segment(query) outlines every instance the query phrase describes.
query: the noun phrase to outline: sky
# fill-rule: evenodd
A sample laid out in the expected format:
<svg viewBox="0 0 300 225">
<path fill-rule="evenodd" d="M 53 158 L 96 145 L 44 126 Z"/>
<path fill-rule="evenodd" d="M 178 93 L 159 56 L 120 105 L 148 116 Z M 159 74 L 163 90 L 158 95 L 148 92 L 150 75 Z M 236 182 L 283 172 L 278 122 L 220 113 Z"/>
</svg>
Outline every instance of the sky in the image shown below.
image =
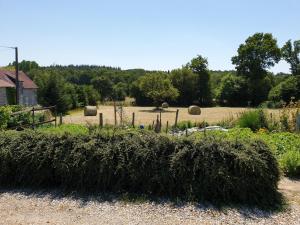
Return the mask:
<svg viewBox="0 0 300 225">
<path fill-rule="evenodd" d="M 150 70 L 171 70 L 180 67 L 188 62 L 194 57 L 200 54 L 208 59 L 210 70 L 229 70 L 234 68 L 231 62 L 231 57 L 235 55 L 239 46 L 251 35 L 257 32 L 271 32 L 277 40 L 280 47 L 289 39 L 300 40 L 300 0 L 147 0 L 41 0 L 0 0 L 0 46 L 19 46 L 19 60 L 33 60 L 44 66 L 55 64 L 66 65 L 71 64 L 78 65 L 82 64 L 114 66 L 124 69 L 139 68 Z M 14 52 L 8 49 L 0 48 L 0 66 L 6 65 L 14 60 Z M 274 72 L 289 72 L 289 65 L 283 61 L 270 70 Z"/>
</svg>

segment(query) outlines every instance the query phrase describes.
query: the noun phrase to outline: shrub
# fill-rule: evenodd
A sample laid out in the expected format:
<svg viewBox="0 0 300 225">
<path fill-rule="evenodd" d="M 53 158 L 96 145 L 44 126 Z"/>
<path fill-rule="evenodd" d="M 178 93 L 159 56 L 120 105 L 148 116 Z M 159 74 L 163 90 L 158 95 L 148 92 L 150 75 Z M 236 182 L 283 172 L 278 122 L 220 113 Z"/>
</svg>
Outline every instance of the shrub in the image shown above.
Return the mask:
<svg viewBox="0 0 300 225">
<path fill-rule="evenodd" d="M 193 122 L 189 120 L 185 121 L 181 121 L 177 123 L 177 128 L 180 130 L 184 130 L 186 129 L 195 127 L 202 128 L 209 126 L 209 125 L 206 121 L 198 122 Z"/>
<path fill-rule="evenodd" d="M 247 111 L 242 113 L 238 120 L 238 123 L 239 127 L 244 128 L 249 128 L 253 131 L 256 131 L 260 129 L 261 128 L 268 128 L 268 122 L 267 117 L 264 111 L 260 109 L 259 110 L 255 110 Z"/>
<path fill-rule="evenodd" d="M 12 105 L 10 106 L 0 106 L 0 130 L 12 127 L 16 127 L 16 126 L 21 124 L 28 123 L 29 119 L 30 118 L 28 113 L 26 112 L 19 114 L 13 117 L 9 116 L 11 115 L 11 113 L 20 111 L 25 109 L 21 106 L 17 105 Z"/>
<path fill-rule="evenodd" d="M 287 79 L 280 83 L 271 90 L 269 94 L 269 99 L 273 101 L 278 101 L 282 100 L 288 103 L 293 96 L 296 100 L 299 100 L 300 98 L 300 76 L 291 76 L 287 78 Z"/>
<path fill-rule="evenodd" d="M 300 135 L 298 134 L 286 132 L 280 132 L 270 133 L 266 130 L 262 129 L 255 133 L 248 128 L 235 128 L 228 131 L 229 132 L 211 131 L 205 135 L 217 136 L 218 138 L 223 139 L 234 141 L 238 139 L 243 142 L 246 142 L 252 139 L 256 139 L 264 141 L 269 147 L 277 159 L 278 162 L 282 171 L 286 176 L 295 177 L 300 177 L 300 162 L 299 158 L 300 152 Z M 194 133 L 190 138 L 199 140 L 205 138 L 204 133 Z"/>
<path fill-rule="evenodd" d="M 295 177 L 300 176 L 300 151 L 288 151 L 282 155 L 280 160 L 280 164 L 283 165 L 284 172 L 290 176 L 291 176 Z"/>
<path fill-rule="evenodd" d="M 142 193 L 152 195 L 175 197 L 191 200 L 207 200 L 212 202 L 253 204 L 261 206 L 271 206 L 277 202 L 277 183 L 279 179 L 279 172 L 277 163 L 266 144 L 260 141 L 240 142 L 211 137 L 199 140 L 175 139 L 147 132 L 116 132 L 110 133 L 106 130 L 89 135 L 73 135 L 69 134 L 59 135 L 34 131 L 18 132 L 3 132 L 0 136 L 0 186 L 59 187 L 74 190 Z"/>
</svg>

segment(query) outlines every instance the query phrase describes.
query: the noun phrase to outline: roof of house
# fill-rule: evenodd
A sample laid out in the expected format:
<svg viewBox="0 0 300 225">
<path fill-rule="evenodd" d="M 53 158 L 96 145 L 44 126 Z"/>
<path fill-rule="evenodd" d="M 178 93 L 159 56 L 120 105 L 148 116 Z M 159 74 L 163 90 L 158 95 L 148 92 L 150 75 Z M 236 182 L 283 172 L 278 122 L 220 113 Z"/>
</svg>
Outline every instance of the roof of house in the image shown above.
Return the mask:
<svg viewBox="0 0 300 225">
<path fill-rule="evenodd" d="M 15 80 L 16 74 L 15 76 L 15 71 L 0 70 L 0 87 L 15 87 Z M 37 89 L 38 87 L 24 72 L 20 71 L 19 72 L 19 81 L 23 83 L 23 88 L 28 89 Z"/>
</svg>

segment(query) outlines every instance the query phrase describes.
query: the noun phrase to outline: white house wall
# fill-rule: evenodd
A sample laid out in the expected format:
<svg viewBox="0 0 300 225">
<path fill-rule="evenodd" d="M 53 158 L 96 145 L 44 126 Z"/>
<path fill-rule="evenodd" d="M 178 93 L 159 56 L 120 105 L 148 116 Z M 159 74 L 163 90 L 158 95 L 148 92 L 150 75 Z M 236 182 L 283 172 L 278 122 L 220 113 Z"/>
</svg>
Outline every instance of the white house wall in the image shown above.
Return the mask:
<svg viewBox="0 0 300 225">
<path fill-rule="evenodd" d="M 37 90 L 35 89 L 24 89 L 21 91 L 21 95 L 20 98 L 21 102 L 20 103 L 24 105 L 31 106 L 37 105 Z"/>
</svg>

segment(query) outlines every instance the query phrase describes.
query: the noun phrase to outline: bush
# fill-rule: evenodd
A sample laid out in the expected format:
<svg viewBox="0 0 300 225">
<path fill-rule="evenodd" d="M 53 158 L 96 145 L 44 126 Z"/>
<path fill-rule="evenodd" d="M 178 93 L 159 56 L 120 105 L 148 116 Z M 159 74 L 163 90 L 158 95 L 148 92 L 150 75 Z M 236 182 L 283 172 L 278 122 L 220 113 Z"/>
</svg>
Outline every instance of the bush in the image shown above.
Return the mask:
<svg viewBox="0 0 300 225">
<path fill-rule="evenodd" d="M 296 99 L 294 100 L 299 100 L 300 98 L 300 76 L 291 76 L 288 78 L 280 83 L 272 89 L 271 90 L 268 98 L 273 101 L 277 102 L 282 100 L 288 103 L 292 97 Z"/>
<path fill-rule="evenodd" d="M 275 101 L 277 102 L 271 101 L 266 101 L 262 103 L 258 106 L 261 108 L 276 109 L 281 108 L 286 104 L 282 101 Z"/>
<path fill-rule="evenodd" d="M 25 109 L 22 106 L 18 105 L 13 105 L 9 106 L 0 106 L 0 130 L 12 127 L 15 127 L 22 124 L 27 123 L 27 125 L 30 118 L 29 114 L 26 112 L 19 114 L 13 117 L 10 116 L 11 114 L 12 113 L 20 111 Z"/>
<path fill-rule="evenodd" d="M 300 176 L 300 151 L 288 151 L 282 155 L 280 160 L 280 164 L 283 165 L 284 172 L 290 176 L 295 177 Z"/>
<path fill-rule="evenodd" d="M 238 120 L 238 123 L 239 127 L 244 128 L 249 128 L 253 131 L 256 131 L 260 129 L 261 128 L 268 128 L 268 122 L 267 117 L 265 113 L 262 109 L 258 109 L 260 110 L 255 110 L 247 111 L 242 113 Z"/>
<path fill-rule="evenodd" d="M 205 135 L 216 136 L 221 139 L 229 140 L 234 141 L 238 139 L 243 142 L 248 141 L 252 139 L 256 139 L 264 141 L 269 147 L 277 159 L 278 162 L 282 171 L 286 176 L 293 177 L 300 177 L 300 135 L 292 133 L 286 132 L 280 132 L 270 133 L 263 129 L 262 129 L 255 133 L 248 128 L 235 128 L 228 131 L 229 132 L 211 131 Z M 204 133 L 195 133 L 189 138 L 196 139 L 201 139 L 205 138 Z"/>
<path fill-rule="evenodd" d="M 177 123 L 177 128 L 180 130 L 184 130 L 186 129 L 195 127 L 202 128 L 209 126 L 209 124 L 208 123 L 204 121 L 200 122 L 193 122 L 189 120 L 185 121 L 181 121 Z"/>
<path fill-rule="evenodd" d="M 271 206 L 277 203 L 277 185 L 279 178 L 279 172 L 277 163 L 266 144 L 260 141 L 251 141 L 247 142 L 233 141 L 211 137 L 197 141 L 185 139 L 171 139 L 167 137 L 150 133 L 133 132 L 121 133 L 117 132 L 110 134 L 106 130 L 89 135 L 73 135 L 69 134 L 59 135 L 34 131 L 18 132 L 3 132 L 0 136 L 0 186 L 35 187 L 60 187 L 73 190 L 122 192 L 139 193 L 161 196 L 177 197 L 190 200 L 205 200 L 221 203 L 237 203 L 252 204 L 262 206 Z"/>
</svg>

